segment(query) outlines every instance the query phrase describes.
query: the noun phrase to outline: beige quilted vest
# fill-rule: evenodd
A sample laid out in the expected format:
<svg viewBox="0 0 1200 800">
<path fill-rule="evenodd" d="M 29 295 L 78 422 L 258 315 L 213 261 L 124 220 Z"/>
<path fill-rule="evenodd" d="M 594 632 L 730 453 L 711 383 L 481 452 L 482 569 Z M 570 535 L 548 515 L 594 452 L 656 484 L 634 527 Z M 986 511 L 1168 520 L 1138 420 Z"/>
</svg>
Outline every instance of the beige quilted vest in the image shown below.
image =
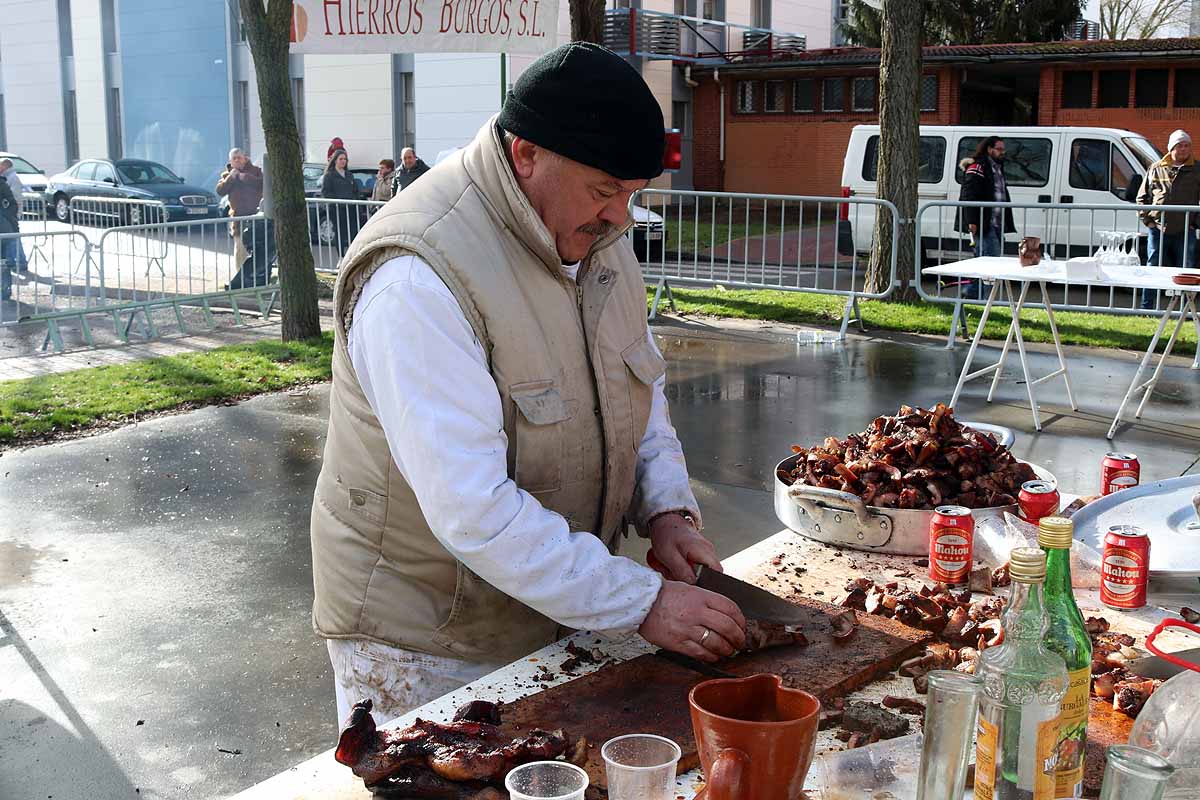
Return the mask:
<svg viewBox="0 0 1200 800">
<path fill-rule="evenodd" d="M 634 491 L 637 449 L 648 422 L 653 382 L 664 373 L 664 363 L 647 342 L 645 289 L 638 264 L 625 238 L 617 231 L 597 243 L 579 269 L 578 286 L 563 275 L 553 239 L 517 186 L 492 120 L 471 143 L 396 197 L 364 226 L 344 259 L 335 292 L 336 324 L 328 437 L 311 516 L 315 598 L 313 628 L 324 637 L 363 637 L 418 651 L 488 663 L 508 663 L 558 638 L 559 625 L 487 584 L 448 553 L 432 533 L 411 490 L 390 457 L 384 433 L 362 390 L 346 349 L 347 333 L 362 286 L 382 263 L 405 252 L 418 255 L 433 268 L 454 295 L 483 346 L 505 410 L 509 476 L 578 531 L 596 532 L 614 553 Z"/>
</svg>

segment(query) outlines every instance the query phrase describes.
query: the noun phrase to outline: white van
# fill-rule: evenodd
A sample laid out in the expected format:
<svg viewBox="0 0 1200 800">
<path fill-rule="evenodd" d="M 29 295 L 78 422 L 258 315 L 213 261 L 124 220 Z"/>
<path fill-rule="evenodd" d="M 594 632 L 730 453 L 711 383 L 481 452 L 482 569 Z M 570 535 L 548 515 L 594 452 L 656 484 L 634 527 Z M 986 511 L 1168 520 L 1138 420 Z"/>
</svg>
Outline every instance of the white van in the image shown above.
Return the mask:
<svg viewBox="0 0 1200 800">
<path fill-rule="evenodd" d="M 960 163 L 972 157 L 980 140 L 996 134 L 1007 144 L 1004 171 L 1012 202 L 1034 205 L 1051 203 L 1105 205 L 1135 201 L 1145 171 L 1162 157 L 1160 151 L 1141 134 L 1114 128 L 1060 127 L 920 126 L 918 204 L 939 200 L 959 200 L 963 173 Z M 1094 230 L 1140 230 L 1135 211 L 1119 212 L 1013 209 L 1018 234 L 1008 234 L 1004 249 L 1014 251 L 1021 235 L 1039 236 L 1053 248 L 1053 257 L 1081 255 L 1100 244 L 1092 235 Z M 853 128 L 843 165 L 842 196 L 877 196 L 876 172 L 880 126 L 860 125 Z M 956 208 L 935 206 L 921 217 L 923 264 L 968 257 L 966 239 L 955 230 Z M 851 204 L 839 236 L 840 249 L 847 250 L 850 242 L 858 253 L 869 252 L 874 224 L 874 206 Z"/>
</svg>

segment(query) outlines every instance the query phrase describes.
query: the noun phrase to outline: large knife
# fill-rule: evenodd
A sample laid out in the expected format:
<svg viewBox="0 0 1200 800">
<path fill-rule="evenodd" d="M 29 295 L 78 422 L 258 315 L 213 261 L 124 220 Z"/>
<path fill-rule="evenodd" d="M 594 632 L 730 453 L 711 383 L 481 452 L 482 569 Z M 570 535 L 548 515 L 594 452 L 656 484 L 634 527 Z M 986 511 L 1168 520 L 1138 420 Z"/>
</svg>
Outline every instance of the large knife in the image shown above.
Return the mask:
<svg viewBox="0 0 1200 800">
<path fill-rule="evenodd" d="M 811 620 L 811 614 L 807 610 L 754 585 L 701 565 L 697 569 L 697 586 L 724 596 L 733 601 L 747 618 L 789 625 L 801 625 Z"/>
<path fill-rule="evenodd" d="M 1125 666 L 1131 673 L 1148 678 L 1165 680 L 1183 671 L 1184 668 L 1157 656 L 1152 655 L 1127 661 Z M 1172 656 L 1200 667 L 1200 648 L 1186 650 L 1172 653 Z"/>
</svg>

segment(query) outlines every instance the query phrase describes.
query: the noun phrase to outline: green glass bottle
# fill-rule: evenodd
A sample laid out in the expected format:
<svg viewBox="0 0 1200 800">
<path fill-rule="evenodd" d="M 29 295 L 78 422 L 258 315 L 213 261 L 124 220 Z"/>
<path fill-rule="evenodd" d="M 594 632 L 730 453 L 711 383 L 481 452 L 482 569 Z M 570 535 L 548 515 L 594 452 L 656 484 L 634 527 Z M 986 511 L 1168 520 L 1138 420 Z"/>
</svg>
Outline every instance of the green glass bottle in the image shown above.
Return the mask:
<svg viewBox="0 0 1200 800">
<path fill-rule="evenodd" d="M 1045 647 L 1047 617 L 1042 596 L 1047 556 L 1040 548 L 1015 548 L 1010 555 L 1011 596 L 1003 614 L 1004 642 L 981 653 L 976 672 L 983 684 L 977 728 L 975 800 L 1054 800 L 1056 756 L 1054 750 L 1059 734 L 1060 707 L 1070 681 L 1063 658 Z"/>
<path fill-rule="evenodd" d="M 1062 657 L 1068 669 L 1070 684 L 1061 706 L 1061 727 L 1056 748 L 1055 798 L 1074 798 L 1081 794 L 1089 703 L 1090 675 L 1092 648 L 1083 617 L 1073 595 L 1070 562 L 1070 550 L 1073 537 L 1073 521 L 1062 517 L 1043 517 L 1039 523 L 1038 543 L 1047 555 L 1044 602 L 1049 622 L 1045 639 L 1046 648 Z"/>
</svg>

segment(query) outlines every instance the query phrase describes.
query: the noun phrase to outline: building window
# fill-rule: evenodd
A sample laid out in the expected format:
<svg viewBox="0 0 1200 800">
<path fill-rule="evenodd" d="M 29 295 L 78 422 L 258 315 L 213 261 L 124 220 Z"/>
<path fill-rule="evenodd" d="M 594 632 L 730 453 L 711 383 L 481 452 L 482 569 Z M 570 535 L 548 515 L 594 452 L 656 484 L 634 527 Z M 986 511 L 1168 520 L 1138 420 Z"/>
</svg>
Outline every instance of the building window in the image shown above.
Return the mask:
<svg viewBox="0 0 1200 800">
<path fill-rule="evenodd" d="M 1136 73 L 1135 102 L 1136 107 L 1150 107 L 1165 108 L 1167 104 L 1169 69 L 1138 69 Z"/>
<path fill-rule="evenodd" d="M 105 53 L 110 54 L 114 54 L 118 52 L 117 36 L 115 12 L 115 0 L 102 0 L 101 8 L 102 14 L 102 35 Z"/>
<path fill-rule="evenodd" d="M 65 138 L 67 161 L 72 164 L 80 158 L 76 97 L 76 91 L 70 90 L 65 93 L 64 106 Z"/>
<path fill-rule="evenodd" d="M 762 29 L 769 29 L 771 25 L 771 0 L 753 0 L 753 26 Z"/>
<path fill-rule="evenodd" d="M 108 128 L 109 150 L 110 158 L 119 159 L 123 157 L 123 128 L 122 123 L 120 89 L 113 86 L 109 91 Z"/>
<path fill-rule="evenodd" d="M 702 9 L 702 18 L 708 20 L 713 20 L 717 19 L 716 0 L 703 0 Z"/>
<path fill-rule="evenodd" d="M 1008 186 L 1042 187 L 1048 185 L 1052 159 L 1052 140 L 1043 138 L 1023 137 L 1005 137 L 1006 153 L 1004 164 L 1004 176 Z M 962 183 L 964 174 L 961 164 L 964 159 L 970 161 L 983 137 L 975 136 L 967 136 L 960 139 L 958 148 L 956 178 L 958 183 Z"/>
<path fill-rule="evenodd" d="M 786 109 L 786 82 L 781 80 L 769 80 L 765 82 L 764 101 L 764 111 L 768 113 L 783 113 Z"/>
<path fill-rule="evenodd" d="M 1099 72 L 1099 95 L 1098 108 L 1124 108 L 1129 106 L 1130 72 L 1126 70 L 1107 70 Z"/>
<path fill-rule="evenodd" d="M 57 0 L 58 20 L 60 47 L 60 57 L 65 58 L 73 57 L 73 39 L 71 5 L 70 0 Z"/>
<path fill-rule="evenodd" d="M 1061 108 L 1092 108 L 1093 71 L 1065 71 L 1062 76 L 1062 85 Z"/>
<path fill-rule="evenodd" d="M 1069 168 L 1069 185 L 1074 188 L 1091 191 L 1108 191 L 1111 170 L 1109 161 L 1110 145 L 1107 141 L 1077 138 L 1072 141 Z"/>
<path fill-rule="evenodd" d="M 1175 88 L 1174 107 L 1200 107 L 1200 69 L 1175 69 Z"/>
<path fill-rule="evenodd" d="M 810 113 L 814 111 L 816 106 L 815 100 L 816 82 L 813 78 L 795 80 L 793 86 L 793 111 L 800 113 Z"/>
<path fill-rule="evenodd" d="M 943 178 L 947 146 L 947 138 L 940 136 L 920 136 L 919 146 L 918 183 L 940 183 Z M 868 139 L 864 153 L 862 172 L 863 179 L 869 181 L 877 181 L 879 135 L 873 135 Z"/>
<path fill-rule="evenodd" d="M 837 112 L 844 111 L 845 107 L 844 88 L 844 79 L 840 78 L 827 78 L 823 80 L 822 99 L 822 110 L 828 112 Z"/>
<path fill-rule="evenodd" d="M 686 139 L 691 137 L 691 124 L 689 103 L 685 101 L 672 101 L 672 117 L 671 126 L 679 131 L 682 137 Z"/>
<path fill-rule="evenodd" d="M 292 102 L 302 153 L 305 149 L 306 137 L 306 119 L 304 85 L 304 78 L 291 78 Z"/>
<path fill-rule="evenodd" d="M 935 74 L 933 75 L 926 75 L 922 77 L 921 90 L 921 106 L 920 111 L 925 112 L 933 112 L 938 110 L 939 94 L 939 76 Z"/>
<path fill-rule="evenodd" d="M 853 78 L 853 107 L 854 111 L 874 111 L 876 99 L 876 83 L 874 78 Z"/>
<path fill-rule="evenodd" d="M 237 112 L 235 145 L 250 152 L 250 91 L 248 81 L 237 81 L 236 86 L 236 106 Z"/>
<path fill-rule="evenodd" d="M 404 106 L 404 114 L 403 118 L 404 126 L 403 134 L 406 146 L 416 149 L 416 140 L 415 136 L 416 126 L 414 73 L 408 72 L 403 74 Z"/>
<path fill-rule="evenodd" d="M 736 113 L 755 113 L 757 106 L 755 92 L 755 82 L 751 81 L 737 81 L 735 92 Z"/>
</svg>

